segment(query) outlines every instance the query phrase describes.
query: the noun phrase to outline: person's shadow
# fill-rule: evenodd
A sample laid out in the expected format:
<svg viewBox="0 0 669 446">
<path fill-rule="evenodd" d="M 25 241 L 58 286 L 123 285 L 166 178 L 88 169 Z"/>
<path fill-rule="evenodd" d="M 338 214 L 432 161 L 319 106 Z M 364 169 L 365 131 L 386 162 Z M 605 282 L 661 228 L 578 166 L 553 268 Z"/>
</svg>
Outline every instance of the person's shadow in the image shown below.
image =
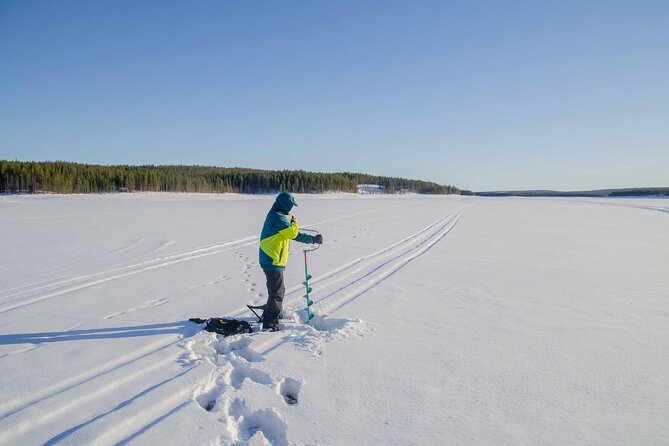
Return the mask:
<svg viewBox="0 0 669 446">
<path fill-rule="evenodd" d="M 190 336 L 201 330 L 202 326 L 188 321 L 179 321 L 175 322 L 121 327 L 101 328 L 77 330 L 72 330 L 60 332 L 44 332 L 0 335 L 0 345 L 19 344 L 38 344 L 54 342 L 86 340 L 130 338 L 135 337 L 151 336 L 171 334 L 179 334 L 185 337 Z"/>
</svg>

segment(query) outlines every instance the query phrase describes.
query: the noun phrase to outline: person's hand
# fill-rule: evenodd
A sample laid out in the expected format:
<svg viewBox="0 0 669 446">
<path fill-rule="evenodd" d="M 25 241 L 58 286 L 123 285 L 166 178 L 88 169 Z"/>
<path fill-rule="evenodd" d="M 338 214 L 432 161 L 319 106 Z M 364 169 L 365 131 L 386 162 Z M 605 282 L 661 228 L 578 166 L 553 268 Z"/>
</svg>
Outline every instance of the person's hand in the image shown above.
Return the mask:
<svg viewBox="0 0 669 446">
<path fill-rule="evenodd" d="M 316 244 L 322 244 L 323 242 L 323 236 L 320 234 L 316 234 L 318 235 L 313 236 L 313 242 Z"/>
</svg>

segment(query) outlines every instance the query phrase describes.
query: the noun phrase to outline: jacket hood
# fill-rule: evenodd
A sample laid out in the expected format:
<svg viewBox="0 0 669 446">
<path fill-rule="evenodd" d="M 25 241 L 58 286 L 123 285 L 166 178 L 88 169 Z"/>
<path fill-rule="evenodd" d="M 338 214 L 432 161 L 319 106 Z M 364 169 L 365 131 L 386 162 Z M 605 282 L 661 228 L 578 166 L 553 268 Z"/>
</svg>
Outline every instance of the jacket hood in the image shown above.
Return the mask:
<svg viewBox="0 0 669 446">
<path fill-rule="evenodd" d="M 274 205 L 275 209 L 276 208 L 280 211 L 285 214 L 289 214 L 293 206 L 298 206 L 296 202 L 294 197 L 290 193 L 286 192 L 282 192 L 277 196 Z"/>
</svg>

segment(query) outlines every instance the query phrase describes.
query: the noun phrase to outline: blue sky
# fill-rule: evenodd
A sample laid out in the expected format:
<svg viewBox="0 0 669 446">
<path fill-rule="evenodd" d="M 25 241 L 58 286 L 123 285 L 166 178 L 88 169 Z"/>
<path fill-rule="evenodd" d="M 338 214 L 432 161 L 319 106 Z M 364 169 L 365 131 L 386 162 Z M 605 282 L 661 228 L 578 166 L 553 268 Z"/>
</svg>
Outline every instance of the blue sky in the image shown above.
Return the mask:
<svg viewBox="0 0 669 446">
<path fill-rule="evenodd" d="M 106 164 L 191 164 L 319 171 L 350 171 L 423 179 L 475 190 L 530 189 L 560 189 L 564 190 L 669 185 L 669 1 L 557 1 L 553 2 L 345 1 L 60 1 L 0 0 L 0 159 L 73 161 Z"/>
</svg>

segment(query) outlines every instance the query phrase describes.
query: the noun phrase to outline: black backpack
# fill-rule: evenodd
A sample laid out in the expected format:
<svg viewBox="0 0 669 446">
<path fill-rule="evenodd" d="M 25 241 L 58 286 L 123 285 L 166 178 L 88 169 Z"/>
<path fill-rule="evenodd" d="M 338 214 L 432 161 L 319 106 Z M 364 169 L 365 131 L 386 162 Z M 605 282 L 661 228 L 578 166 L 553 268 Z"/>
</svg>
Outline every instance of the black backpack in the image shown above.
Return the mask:
<svg viewBox="0 0 669 446">
<path fill-rule="evenodd" d="M 209 332 L 213 332 L 227 336 L 245 333 L 252 333 L 252 326 L 247 322 L 234 319 L 222 318 L 212 318 L 205 320 L 195 318 L 190 320 L 193 322 L 199 323 L 206 322 L 204 329 Z"/>
<path fill-rule="evenodd" d="M 220 318 L 213 318 L 208 320 L 207 324 L 205 326 L 205 330 L 228 336 L 245 333 L 252 333 L 252 326 L 247 322 L 234 319 Z"/>
</svg>

